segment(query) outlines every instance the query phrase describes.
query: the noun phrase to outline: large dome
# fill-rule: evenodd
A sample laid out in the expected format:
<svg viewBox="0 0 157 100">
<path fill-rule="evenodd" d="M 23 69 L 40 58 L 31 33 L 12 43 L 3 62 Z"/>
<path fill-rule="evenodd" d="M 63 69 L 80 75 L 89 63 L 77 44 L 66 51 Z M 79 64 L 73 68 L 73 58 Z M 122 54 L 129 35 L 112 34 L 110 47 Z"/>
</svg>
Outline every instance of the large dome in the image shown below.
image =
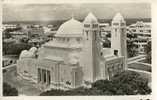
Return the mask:
<svg viewBox="0 0 157 100">
<path fill-rule="evenodd" d="M 68 35 L 72 36 L 75 35 L 73 36 L 77 35 L 75 36 L 79 35 L 82 35 L 83 29 L 83 24 L 82 23 L 78 21 L 73 18 L 69 20 L 62 24 L 59 28 L 55 36 L 70 36 Z"/>
</svg>

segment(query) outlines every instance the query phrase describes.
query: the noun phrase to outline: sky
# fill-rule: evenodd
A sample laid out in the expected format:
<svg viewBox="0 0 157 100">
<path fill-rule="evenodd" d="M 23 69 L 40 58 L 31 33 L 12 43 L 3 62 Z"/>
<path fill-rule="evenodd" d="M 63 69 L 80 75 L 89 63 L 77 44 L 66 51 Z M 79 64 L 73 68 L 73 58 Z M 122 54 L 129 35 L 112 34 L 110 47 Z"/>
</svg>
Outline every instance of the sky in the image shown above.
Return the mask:
<svg viewBox="0 0 157 100">
<path fill-rule="evenodd" d="M 59 20 L 65 20 L 71 18 L 72 14 L 76 19 L 84 19 L 90 11 L 91 12 L 98 18 L 101 19 L 112 19 L 116 13 L 120 12 L 124 17 L 125 18 L 150 18 L 151 16 L 151 7 L 149 3 L 107 3 L 97 3 L 92 4 L 86 3 L 80 4 L 82 3 L 68 4 L 26 4 L 22 4 L 8 3 L 4 3 L 3 6 L 3 22 L 14 21 L 40 21 Z"/>
</svg>

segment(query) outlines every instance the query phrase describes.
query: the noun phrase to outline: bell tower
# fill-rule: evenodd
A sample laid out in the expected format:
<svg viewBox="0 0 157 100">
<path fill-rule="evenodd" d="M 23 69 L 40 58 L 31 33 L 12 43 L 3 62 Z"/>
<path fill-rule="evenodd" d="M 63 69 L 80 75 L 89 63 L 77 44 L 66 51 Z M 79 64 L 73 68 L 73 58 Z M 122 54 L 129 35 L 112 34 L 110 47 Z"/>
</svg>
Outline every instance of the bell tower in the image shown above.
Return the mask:
<svg viewBox="0 0 157 100">
<path fill-rule="evenodd" d="M 124 56 L 125 65 L 124 63 L 125 68 L 127 68 L 127 62 L 126 64 L 127 58 L 127 52 L 126 37 L 126 23 L 123 17 L 120 13 L 117 13 L 113 19 L 111 24 L 112 28 L 111 35 L 111 47 L 114 52 L 114 54 L 116 54 L 118 56 Z"/>
<path fill-rule="evenodd" d="M 96 17 L 91 13 L 89 13 L 87 17 L 85 19 L 83 23 L 83 40 L 84 44 L 83 51 L 83 57 L 82 55 L 83 59 L 82 57 L 84 63 L 83 67 L 85 72 L 84 75 L 84 80 L 90 81 L 91 82 L 95 81 L 96 77 L 96 68 L 98 64 L 97 59 L 98 61 L 97 56 L 97 46 L 96 42 L 98 38 L 99 32 L 99 25 Z"/>
</svg>

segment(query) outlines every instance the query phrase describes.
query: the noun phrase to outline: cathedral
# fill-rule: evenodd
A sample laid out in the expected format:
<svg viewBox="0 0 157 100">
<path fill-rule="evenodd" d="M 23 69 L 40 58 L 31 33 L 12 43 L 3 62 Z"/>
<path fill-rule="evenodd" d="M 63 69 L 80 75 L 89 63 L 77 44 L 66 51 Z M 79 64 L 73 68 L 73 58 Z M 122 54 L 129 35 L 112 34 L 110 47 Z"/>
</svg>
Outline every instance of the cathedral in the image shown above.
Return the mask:
<svg viewBox="0 0 157 100">
<path fill-rule="evenodd" d="M 122 15 L 119 13 L 116 14 L 111 23 L 112 28 L 111 37 L 111 48 L 103 48 L 102 45 L 101 36 L 100 32 L 98 19 L 91 13 L 89 13 L 82 23 L 81 22 L 73 18 L 63 23 L 58 29 L 54 39 L 44 44 L 39 48 L 33 47 L 29 50 L 23 50 L 20 55 L 19 59 L 17 62 L 17 72 L 20 76 L 36 83 L 36 85 L 45 89 L 49 88 L 64 89 L 71 89 L 76 88 L 82 86 L 87 86 L 93 82 L 97 80 L 106 79 L 111 79 L 114 75 L 123 71 L 128 67 L 126 63 L 127 59 L 126 44 L 126 23 Z"/>
</svg>

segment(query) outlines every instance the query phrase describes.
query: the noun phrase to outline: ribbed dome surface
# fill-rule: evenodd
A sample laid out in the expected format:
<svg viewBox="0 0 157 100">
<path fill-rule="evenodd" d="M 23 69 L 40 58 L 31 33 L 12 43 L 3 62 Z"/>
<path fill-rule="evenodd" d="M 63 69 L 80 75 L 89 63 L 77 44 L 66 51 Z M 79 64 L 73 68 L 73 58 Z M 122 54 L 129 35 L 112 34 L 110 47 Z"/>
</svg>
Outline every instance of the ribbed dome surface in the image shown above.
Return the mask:
<svg viewBox="0 0 157 100">
<path fill-rule="evenodd" d="M 32 49 L 31 47 L 29 51 L 34 53 L 35 51 L 36 53 L 37 49 L 36 47 L 32 47 Z"/>
<path fill-rule="evenodd" d="M 37 48 L 35 47 L 33 47 L 28 50 L 30 51 L 26 50 L 23 50 L 20 55 L 20 59 L 23 58 L 28 58 L 35 57 L 35 53 L 37 50 Z"/>
<path fill-rule="evenodd" d="M 63 36 L 68 35 L 66 36 L 71 35 L 76 35 L 80 34 L 81 35 L 83 30 L 83 26 L 81 22 L 78 21 L 73 18 L 69 20 L 62 24 L 59 28 L 55 36 Z"/>
<path fill-rule="evenodd" d="M 20 58 L 32 57 L 34 55 L 32 53 L 26 50 L 23 50 L 20 55 Z"/>
<path fill-rule="evenodd" d="M 114 16 L 113 21 L 124 21 L 124 20 L 123 16 L 119 13 L 118 13 Z"/>
<path fill-rule="evenodd" d="M 98 22 L 97 19 L 93 14 L 93 13 L 90 12 L 87 16 L 84 21 L 84 23 L 97 23 Z"/>
</svg>

